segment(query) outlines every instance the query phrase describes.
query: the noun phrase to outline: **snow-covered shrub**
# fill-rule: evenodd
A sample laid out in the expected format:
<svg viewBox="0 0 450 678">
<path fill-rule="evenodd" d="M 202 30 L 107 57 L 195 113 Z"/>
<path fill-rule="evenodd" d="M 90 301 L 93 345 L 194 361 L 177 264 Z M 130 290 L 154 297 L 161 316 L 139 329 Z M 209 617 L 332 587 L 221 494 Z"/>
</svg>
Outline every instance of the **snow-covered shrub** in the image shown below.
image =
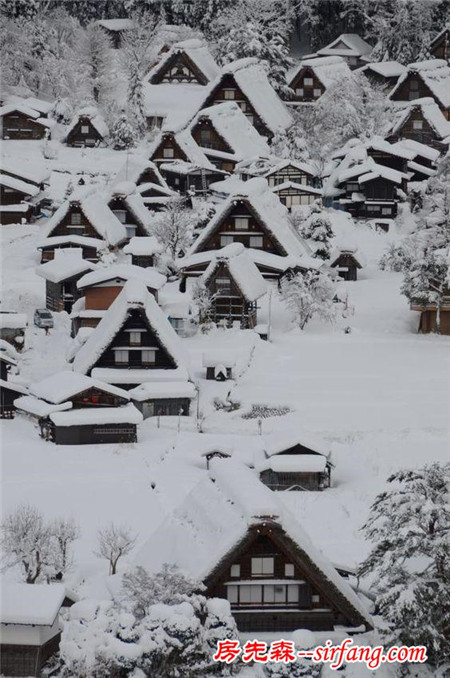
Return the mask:
<svg viewBox="0 0 450 678">
<path fill-rule="evenodd" d="M 319 211 L 312 214 L 303 224 L 301 229 L 301 233 L 308 243 L 313 251 L 313 257 L 325 260 L 330 259 L 331 249 L 330 241 L 334 236 L 330 219 L 326 213 Z"/>
<path fill-rule="evenodd" d="M 190 678 L 216 674 L 227 675 L 228 671 L 213 661 L 212 656 L 218 639 L 234 638 L 237 632 L 228 601 L 220 599 L 207 599 L 197 591 L 202 588 L 200 584 L 186 579 L 175 568 L 167 567 L 153 578 L 141 568 L 125 584 L 123 597 L 119 605 L 111 601 L 82 601 L 72 606 L 61 639 L 61 678 L 108 678 L 118 675 L 124 678 L 142 675 L 154 678 Z M 140 601 L 139 587 L 142 583 L 144 595 Z M 167 602 L 160 602 L 157 598 L 164 598 Z M 133 598 L 126 597 L 129 592 Z M 139 614 L 132 613 L 134 608 Z"/>
<path fill-rule="evenodd" d="M 43 150 L 43 155 L 45 159 L 57 159 L 59 154 L 59 145 L 57 142 L 48 140 L 45 144 Z"/>
<path fill-rule="evenodd" d="M 305 659 L 300 659 L 295 662 L 286 664 L 280 662 L 274 663 L 268 663 L 263 667 L 264 675 L 268 678 L 318 678 L 320 675 L 322 667 L 317 664 L 313 664 L 309 661 Z"/>
<path fill-rule="evenodd" d="M 360 576 L 372 576 L 377 593 L 376 606 L 388 625 L 381 632 L 389 644 L 426 645 L 429 660 L 432 665 L 440 665 L 450 660 L 450 610 L 447 603 L 450 599 L 450 552 L 449 548 L 450 526 L 450 463 L 444 464 L 435 463 L 415 470 L 401 470 L 388 477 L 388 489 L 376 497 L 367 522 L 363 528 L 366 536 L 375 546 L 360 568 Z"/>
<path fill-rule="evenodd" d="M 411 266 L 412 260 L 412 253 L 405 244 L 401 244 L 391 243 L 388 247 L 386 251 L 379 260 L 379 268 L 382 270 L 397 272 L 404 272 Z"/>
<path fill-rule="evenodd" d="M 134 130 L 125 113 L 122 113 L 115 123 L 113 125 L 111 129 L 111 139 L 112 147 L 116 150 L 123 150 L 131 148 L 135 145 L 136 139 Z"/>
<path fill-rule="evenodd" d="M 313 316 L 317 316 L 329 322 L 334 320 L 336 313 L 334 302 L 335 286 L 329 275 L 308 269 L 304 274 L 298 273 L 289 278 L 283 279 L 280 289 L 281 298 L 293 315 L 293 321 L 302 330 Z"/>
<path fill-rule="evenodd" d="M 409 301 L 419 303 L 425 306 L 429 304 L 434 305 L 436 309 L 436 331 L 440 333 L 440 314 L 442 305 L 448 293 L 449 267 L 449 262 L 448 257 L 445 252 L 439 252 L 428 251 L 416 257 L 410 264 L 405 274 L 401 290 L 403 294 L 407 297 Z"/>
</svg>

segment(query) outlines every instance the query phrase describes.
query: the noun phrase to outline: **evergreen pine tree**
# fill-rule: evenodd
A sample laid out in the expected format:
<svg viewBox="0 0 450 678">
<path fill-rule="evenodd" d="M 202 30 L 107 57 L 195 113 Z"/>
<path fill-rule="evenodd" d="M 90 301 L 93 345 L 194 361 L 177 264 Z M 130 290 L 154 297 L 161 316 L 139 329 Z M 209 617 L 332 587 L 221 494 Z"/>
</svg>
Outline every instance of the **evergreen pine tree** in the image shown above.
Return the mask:
<svg viewBox="0 0 450 678">
<path fill-rule="evenodd" d="M 123 112 L 112 127 L 111 134 L 112 145 L 115 150 L 121 150 L 128 149 L 134 146 L 136 141 L 133 127 L 130 123 L 125 113 Z"/>
<path fill-rule="evenodd" d="M 312 214 L 303 227 L 302 233 L 304 237 L 313 250 L 313 257 L 325 260 L 330 259 L 331 248 L 330 241 L 334 236 L 330 219 L 323 211 Z"/>
</svg>

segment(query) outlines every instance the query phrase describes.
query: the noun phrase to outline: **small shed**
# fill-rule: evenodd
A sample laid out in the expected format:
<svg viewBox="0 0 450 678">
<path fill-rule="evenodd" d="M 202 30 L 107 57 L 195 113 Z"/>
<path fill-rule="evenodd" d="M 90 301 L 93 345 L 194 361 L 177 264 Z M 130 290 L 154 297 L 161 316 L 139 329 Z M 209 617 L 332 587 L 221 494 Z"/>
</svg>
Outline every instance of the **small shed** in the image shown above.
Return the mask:
<svg viewBox="0 0 450 678">
<path fill-rule="evenodd" d="M 141 237 L 135 236 L 127 243 L 123 249 L 124 254 L 131 255 L 131 263 L 136 266 L 144 267 L 150 267 L 154 266 L 155 260 L 155 255 L 162 251 L 162 246 L 154 236 Z"/>
<path fill-rule="evenodd" d="M 49 439 L 56 444 L 71 445 L 111 443 L 130 443 L 137 442 L 137 426 L 143 419 L 142 415 L 132 403 L 119 407 L 108 407 L 86 408 L 55 412 L 49 415 L 47 423 L 43 423 L 42 430 L 47 429 Z"/>
<path fill-rule="evenodd" d="M 95 147 L 103 144 L 105 139 L 109 134 L 109 129 L 103 117 L 95 107 L 86 107 L 79 111 L 72 120 L 67 130 L 65 141 L 68 146 L 79 147 Z"/>
<path fill-rule="evenodd" d="M 27 388 L 21 384 L 9 381 L 9 371 L 11 367 L 17 367 L 17 361 L 9 357 L 4 351 L 0 351 L 0 418 L 5 419 L 13 419 L 15 410 L 14 400 L 20 396 L 27 394 Z"/>
<path fill-rule="evenodd" d="M 144 419 L 155 416 L 189 416 L 191 402 L 196 396 L 196 390 L 193 382 L 179 381 L 150 381 L 140 385 L 128 392 L 133 402 L 139 411 L 142 412 Z"/>
<path fill-rule="evenodd" d="M 235 353 L 221 349 L 209 351 L 203 354 L 203 367 L 206 368 L 206 379 L 209 380 L 223 381 L 233 378 L 233 372 L 236 362 Z"/>
<path fill-rule="evenodd" d="M 28 323 L 26 314 L 13 311 L 0 311 L 0 338 L 10 343 L 17 351 L 21 351 L 24 347 L 25 331 Z"/>
<path fill-rule="evenodd" d="M 70 314 L 74 302 L 82 295 L 77 286 L 77 282 L 87 273 L 95 268 L 94 264 L 90 262 L 82 257 L 83 252 L 81 248 L 62 248 L 55 251 L 55 258 L 40 266 L 36 270 L 36 274 L 46 280 L 46 308 L 52 311 L 58 312 L 65 311 Z"/>
<path fill-rule="evenodd" d="M 329 265 L 331 268 L 335 269 L 340 277 L 347 281 L 356 281 L 358 269 L 364 268 L 364 258 L 362 254 L 358 252 L 358 248 L 355 246 L 349 245 L 338 247 L 332 252 Z"/>
<path fill-rule="evenodd" d="M 257 464 L 261 481 L 271 489 L 277 491 L 295 490 L 306 491 L 320 491 L 330 486 L 331 472 L 333 465 L 331 461 L 331 453 L 328 445 L 308 434 L 287 432 L 287 433 L 275 433 L 264 437 L 264 449 L 266 458 Z"/>
<path fill-rule="evenodd" d="M 216 445 L 211 449 L 203 451 L 201 456 L 206 459 L 206 467 L 208 471 L 210 467 L 210 461 L 213 459 L 226 459 L 232 457 L 232 451 L 225 446 Z"/>
<path fill-rule="evenodd" d="M 13 583 L 2 581 L 1 590 L 1 610 L 0 614 L 1 632 L 0 671 L 3 675 L 14 677 L 19 676 L 38 676 L 47 660 L 59 650 L 60 634 L 59 613 L 65 597 L 65 587 L 61 584 L 39 584 Z"/>
</svg>

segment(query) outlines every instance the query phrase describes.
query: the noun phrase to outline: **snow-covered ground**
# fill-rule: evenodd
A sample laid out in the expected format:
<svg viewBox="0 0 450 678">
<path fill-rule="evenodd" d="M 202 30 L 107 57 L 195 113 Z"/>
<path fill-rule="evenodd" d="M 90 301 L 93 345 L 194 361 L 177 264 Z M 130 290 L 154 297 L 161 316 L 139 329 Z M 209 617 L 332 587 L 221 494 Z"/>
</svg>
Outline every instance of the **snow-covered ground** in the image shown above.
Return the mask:
<svg viewBox="0 0 450 678">
<path fill-rule="evenodd" d="M 200 390 L 199 408 L 194 404 L 190 418 L 168 418 L 145 420 L 139 427 L 139 443 L 126 445 L 56 446 L 39 439 L 36 424 L 21 416 L 2 422 L 3 512 L 8 512 L 22 502 L 38 506 L 47 517 L 73 517 L 80 526 L 80 538 L 75 545 L 74 584 L 94 582 L 107 571 L 107 563 L 94 557 L 97 529 L 110 522 L 129 524 L 139 536 L 138 548 L 206 473 L 200 445 L 202 435 L 238 436 L 244 451 L 261 432 L 257 419 L 241 417 L 255 405 L 286 406 L 290 412 L 262 420 L 262 433 L 297 428 L 320 435 L 331 444 L 335 466 L 331 488 L 321 493 L 285 493 L 282 498 L 320 549 L 335 563 L 355 566 L 369 551 L 360 531 L 375 495 L 385 487 L 386 479 L 394 470 L 449 458 L 448 416 L 450 411 L 449 368 L 449 337 L 417 335 L 418 315 L 410 310 L 400 291 L 401 275 L 379 271 L 376 264 L 385 247 L 408 229 L 408 217 L 392 234 L 377 234 L 364 224 L 355 225 L 343 214 L 331 213 L 338 240 L 353 239 L 368 262 L 357 282 L 340 283 L 348 295 L 348 312 L 332 326 L 313 320 L 303 332 L 291 328 L 289 316 L 274 288 L 271 295 L 272 342 L 263 342 L 252 331 L 220 330 L 184 340 Z M 45 306 L 45 285 L 33 270 L 40 260 L 36 247 L 43 237 L 44 222 L 29 226 L 2 226 L 2 309 L 23 311 L 28 314 L 29 324 L 17 381 L 30 382 L 67 367 L 65 356 L 70 341 L 68 316 L 60 313 L 49 336 L 32 325 L 33 309 Z M 86 151 L 62 148 L 56 160 L 43 160 L 41 142 L 6 143 L 4 154 L 24 156 L 24 143 L 30 158 L 52 169 L 51 194 L 60 201 L 70 179 L 87 174 L 104 185 L 123 162 L 125 155 L 101 149 Z M 222 383 L 206 381 L 201 361 L 204 351 L 220 348 L 235 352 L 237 363 L 233 381 Z M 214 398 L 240 403 L 238 408 L 230 412 L 215 409 Z M 269 295 L 260 302 L 259 322 L 268 322 Z"/>
</svg>

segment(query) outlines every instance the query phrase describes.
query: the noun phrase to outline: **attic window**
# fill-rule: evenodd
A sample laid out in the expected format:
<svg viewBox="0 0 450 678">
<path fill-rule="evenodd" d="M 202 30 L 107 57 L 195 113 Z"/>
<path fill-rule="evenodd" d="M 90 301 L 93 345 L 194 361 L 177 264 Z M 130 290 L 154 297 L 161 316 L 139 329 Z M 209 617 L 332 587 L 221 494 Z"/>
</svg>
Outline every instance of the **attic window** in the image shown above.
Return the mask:
<svg viewBox="0 0 450 678">
<path fill-rule="evenodd" d="M 296 95 L 299 96 L 303 96 L 304 94 L 304 89 L 302 88 L 297 88 L 296 91 Z"/>
<path fill-rule="evenodd" d="M 126 210 L 113 210 L 114 213 L 118 220 L 123 224 L 127 223 L 126 222 L 127 213 Z"/>
<path fill-rule="evenodd" d="M 220 246 L 223 247 L 232 243 L 233 243 L 233 236 L 231 235 L 221 235 L 220 238 Z"/>
<path fill-rule="evenodd" d="M 304 87 L 313 86 L 314 82 L 313 83 L 313 78 L 309 77 L 305 77 L 303 80 Z"/>
<path fill-rule="evenodd" d="M 230 576 L 233 577 L 239 577 L 240 575 L 240 564 L 232 564 L 230 570 Z"/>
<path fill-rule="evenodd" d="M 156 351 L 154 350 L 143 350 L 141 356 L 142 365 L 143 364 L 154 364 L 155 362 L 156 355 Z"/>
<path fill-rule="evenodd" d="M 236 217 L 235 220 L 235 226 L 236 230 L 248 230 L 249 226 L 249 218 L 247 217 Z"/>
<path fill-rule="evenodd" d="M 235 90 L 233 89 L 224 89 L 224 99 L 229 100 L 234 100 L 235 98 Z"/>
<path fill-rule="evenodd" d="M 87 125 L 81 125 L 81 133 L 84 134 L 88 134 L 89 132 L 89 126 Z"/>
<path fill-rule="evenodd" d="M 126 350 L 116 350 L 114 351 L 114 355 L 115 363 L 118 364 L 128 364 L 129 356 L 129 352 Z"/>
<path fill-rule="evenodd" d="M 423 121 L 421 120 L 414 120 L 413 123 L 413 129 L 416 130 L 422 130 L 423 128 Z"/>
<path fill-rule="evenodd" d="M 263 246 L 263 237 L 261 236 L 251 236 L 250 238 L 250 242 L 249 244 L 251 248 L 262 248 Z"/>
<path fill-rule="evenodd" d="M 313 96 L 318 97 L 320 97 L 322 93 L 321 89 L 318 88 L 313 90 Z"/>
<path fill-rule="evenodd" d="M 251 562 L 251 570 L 252 576 L 260 577 L 274 574 L 274 557 L 267 557 L 252 557 Z"/>
<path fill-rule="evenodd" d="M 231 281 L 229 278 L 225 277 L 219 277 L 217 278 L 216 279 L 216 287 L 217 293 L 221 296 L 225 295 L 229 295 L 231 292 Z"/>
<path fill-rule="evenodd" d="M 167 147 L 163 149 L 163 157 L 166 158 L 174 158 L 174 149 L 171 147 Z"/>
<path fill-rule="evenodd" d="M 285 576 L 288 577 L 294 577 L 294 565 L 291 563 L 286 563 L 285 566 Z"/>
</svg>

